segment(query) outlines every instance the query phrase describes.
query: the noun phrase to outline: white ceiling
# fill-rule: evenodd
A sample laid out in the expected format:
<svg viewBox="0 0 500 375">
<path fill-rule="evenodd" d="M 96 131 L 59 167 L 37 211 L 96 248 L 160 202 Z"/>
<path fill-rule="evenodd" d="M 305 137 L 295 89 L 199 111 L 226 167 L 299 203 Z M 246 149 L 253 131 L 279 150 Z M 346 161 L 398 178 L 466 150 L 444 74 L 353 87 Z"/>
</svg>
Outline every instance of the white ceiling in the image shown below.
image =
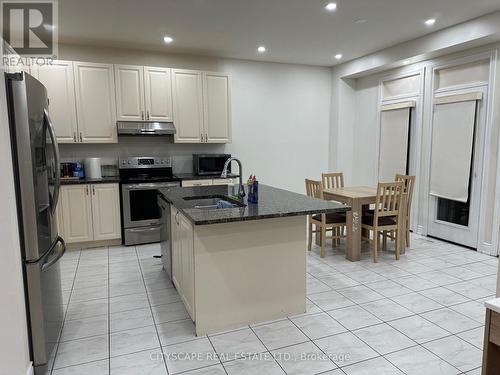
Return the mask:
<svg viewBox="0 0 500 375">
<path fill-rule="evenodd" d="M 328 0 L 89 0 L 59 0 L 59 37 L 61 42 L 101 45 L 243 59 L 330 66 L 339 63 L 332 56 L 342 52 L 344 62 L 370 53 L 500 9 L 500 0 L 337 0 L 338 8 L 334 13 L 323 9 Z M 436 17 L 437 21 L 433 27 L 424 26 L 423 20 Z M 268 52 L 261 55 L 256 52 L 257 45 L 266 45 Z M 173 44 L 167 45 L 162 41 L 166 33 L 174 38 Z M 354 23 L 359 19 L 366 19 L 365 23 Z"/>
</svg>

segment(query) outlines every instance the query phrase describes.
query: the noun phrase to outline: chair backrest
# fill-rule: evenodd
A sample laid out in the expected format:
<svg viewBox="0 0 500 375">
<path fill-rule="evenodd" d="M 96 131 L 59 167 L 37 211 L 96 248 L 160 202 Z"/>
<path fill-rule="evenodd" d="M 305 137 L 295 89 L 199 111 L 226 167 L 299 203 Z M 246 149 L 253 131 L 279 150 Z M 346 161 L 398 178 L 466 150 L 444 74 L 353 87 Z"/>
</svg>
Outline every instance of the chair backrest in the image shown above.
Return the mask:
<svg viewBox="0 0 500 375">
<path fill-rule="evenodd" d="M 407 194 L 406 199 L 406 216 L 409 217 L 411 212 L 412 200 L 413 192 L 415 181 L 415 176 L 404 175 L 400 174 L 396 174 L 395 181 L 399 181 L 403 182 L 403 192 Z"/>
<path fill-rule="evenodd" d="M 343 188 L 344 186 L 344 177 L 342 172 L 337 172 L 333 173 L 322 173 L 322 178 L 323 188 L 327 189 L 334 188 Z"/>
<path fill-rule="evenodd" d="M 377 188 L 377 193 L 374 214 L 375 218 L 374 222 L 377 223 L 377 218 L 385 216 L 396 216 L 399 220 L 399 216 L 402 203 L 403 193 L 403 182 L 399 181 L 393 182 L 379 182 Z"/>
<path fill-rule="evenodd" d="M 322 191 L 323 189 L 321 181 L 318 181 L 309 179 L 305 179 L 306 188 L 306 192 L 309 197 L 317 198 L 319 199 L 323 199 L 323 193 Z"/>
</svg>

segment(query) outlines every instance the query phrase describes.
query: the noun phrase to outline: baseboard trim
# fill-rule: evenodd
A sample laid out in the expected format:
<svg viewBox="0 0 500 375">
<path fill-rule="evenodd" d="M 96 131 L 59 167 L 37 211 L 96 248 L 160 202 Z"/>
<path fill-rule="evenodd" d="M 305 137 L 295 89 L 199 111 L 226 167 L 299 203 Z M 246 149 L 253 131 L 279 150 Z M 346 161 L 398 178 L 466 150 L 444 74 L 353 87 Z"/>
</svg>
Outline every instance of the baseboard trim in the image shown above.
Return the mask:
<svg viewBox="0 0 500 375">
<path fill-rule="evenodd" d="M 26 371 L 26 375 L 34 375 L 34 370 L 32 361 L 31 363 L 30 361 L 28 367 Z"/>
<path fill-rule="evenodd" d="M 484 243 L 480 243 L 477 249 L 478 252 L 483 253 L 487 255 L 496 256 L 494 257 L 498 256 L 498 254 L 494 249 L 493 245 L 490 243 L 482 242 Z"/>
<path fill-rule="evenodd" d="M 83 249 L 100 247 L 107 246 L 115 246 L 123 244 L 121 238 L 118 239 L 99 241 L 93 241 L 67 244 L 66 246 L 68 251 L 75 250 L 79 250 Z"/>
<path fill-rule="evenodd" d="M 418 225 L 417 227 L 416 234 L 423 235 L 421 236 L 426 236 L 426 233 L 424 231 L 424 227 L 422 225 Z"/>
</svg>

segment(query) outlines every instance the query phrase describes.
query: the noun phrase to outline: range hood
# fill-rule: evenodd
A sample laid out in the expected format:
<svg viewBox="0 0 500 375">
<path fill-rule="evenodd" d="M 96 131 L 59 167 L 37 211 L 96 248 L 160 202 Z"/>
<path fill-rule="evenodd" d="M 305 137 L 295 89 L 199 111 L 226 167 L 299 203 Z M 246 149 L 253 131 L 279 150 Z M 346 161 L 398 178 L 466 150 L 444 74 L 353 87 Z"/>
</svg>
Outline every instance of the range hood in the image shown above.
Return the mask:
<svg viewBox="0 0 500 375">
<path fill-rule="evenodd" d="M 172 135 L 176 133 L 176 131 L 173 122 L 141 122 L 121 121 L 117 121 L 117 131 L 119 135 L 148 135 L 155 136 Z"/>
</svg>

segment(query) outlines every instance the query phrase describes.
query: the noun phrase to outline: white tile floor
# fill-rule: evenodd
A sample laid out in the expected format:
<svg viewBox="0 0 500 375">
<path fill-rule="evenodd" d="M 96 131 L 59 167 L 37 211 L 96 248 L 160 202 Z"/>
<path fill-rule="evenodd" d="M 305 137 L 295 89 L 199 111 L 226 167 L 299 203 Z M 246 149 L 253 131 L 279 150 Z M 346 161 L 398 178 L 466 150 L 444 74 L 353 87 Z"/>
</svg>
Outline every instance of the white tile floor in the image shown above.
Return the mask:
<svg viewBox="0 0 500 375">
<path fill-rule="evenodd" d="M 484 323 L 483 301 L 494 296 L 498 259 L 432 239 L 414 236 L 411 248 L 396 262 L 391 251 L 382 253 L 378 264 L 372 263 L 370 253 L 365 249 L 361 262 L 346 262 L 341 246 L 321 260 L 316 249 L 307 257 L 308 268 L 307 281 L 308 292 L 307 313 L 277 321 L 241 327 L 241 329 L 206 337 L 194 337 L 194 327 L 175 290 L 162 269 L 160 260 L 152 257 L 160 253 L 158 244 L 129 247 L 114 247 L 68 252 L 61 261 L 64 293 L 67 302 L 66 319 L 52 369 L 52 375 L 86 374 L 99 375 L 230 374 L 327 374 L 331 375 L 390 374 L 479 374 Z M 188 359 L 189 352 L 197 354 Z"/>
</svg>

